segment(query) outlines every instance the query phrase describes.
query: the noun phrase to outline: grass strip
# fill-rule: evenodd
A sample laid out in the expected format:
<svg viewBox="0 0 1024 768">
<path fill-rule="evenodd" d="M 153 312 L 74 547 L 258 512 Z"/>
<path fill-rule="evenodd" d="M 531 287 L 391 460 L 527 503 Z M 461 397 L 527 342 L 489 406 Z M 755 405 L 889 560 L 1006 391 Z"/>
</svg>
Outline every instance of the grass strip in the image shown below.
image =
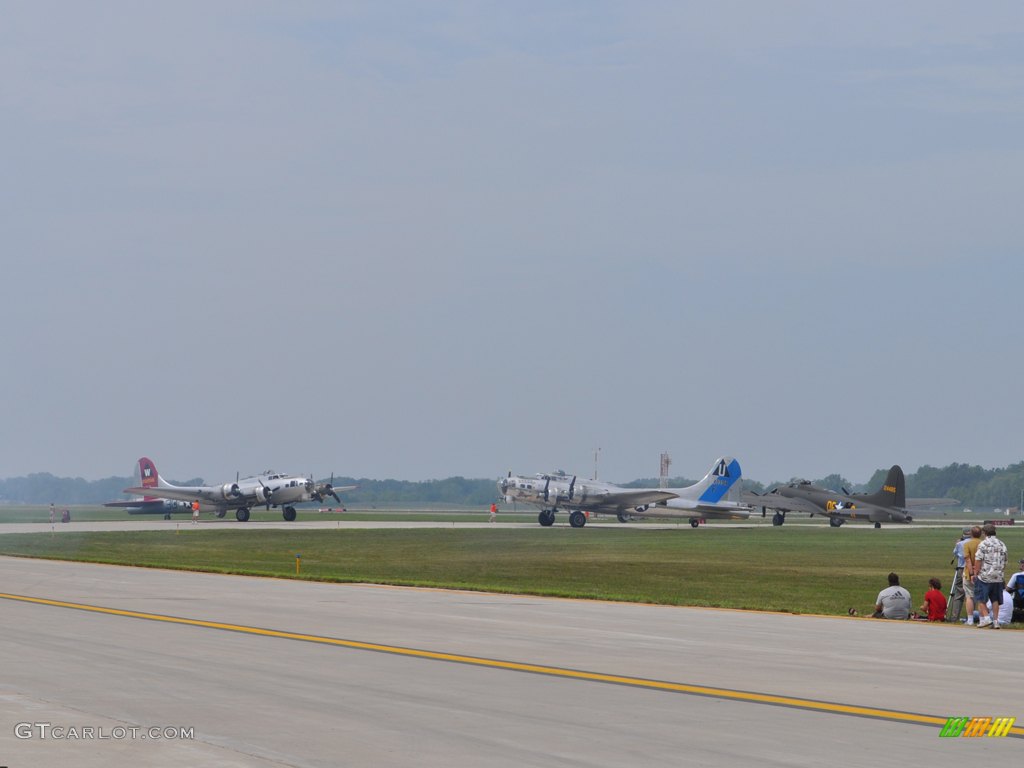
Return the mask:
<svg viewBox="0 0 1024 768">
<path fill-rule="evenodd" d="M 106 533 L 16 534 L 0 535 L 0 554 L 296 579 L 295 556 L 301 554 L 301 579 L 392 584 L 665 604 L 845 615 L 850 607 L 869 612 L 889 570 L 897 572 L 919 606 L 930 577 L 940 578 L 947 593 L 953 569 L 949 562 L 956 532 L 950 529 L 894 530 L 842 530 L 800 527 L 745 529 L 725 526 L 698 530 L 506 529 L 497 526 L 483 530 L 464 529 L 276 530 L 225 531 L 194 529 Z M 1024 531 L 1009 530 L 1004 535 L 1013 564 L 1024 550 Z"/>
</svg>

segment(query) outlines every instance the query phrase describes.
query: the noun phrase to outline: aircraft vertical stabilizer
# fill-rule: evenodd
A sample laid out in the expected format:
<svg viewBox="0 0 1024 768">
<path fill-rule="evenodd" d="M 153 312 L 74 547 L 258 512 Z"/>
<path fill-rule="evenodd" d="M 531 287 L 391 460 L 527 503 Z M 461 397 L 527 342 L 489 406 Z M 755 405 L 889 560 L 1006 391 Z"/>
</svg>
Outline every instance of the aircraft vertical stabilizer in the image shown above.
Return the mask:
<svg viewBox="0 0 1024 768">
<path fill-rule="evenodd" d="M 866 501 L 887 507 L 906 508 L 905 478 L 902 468 L 898 465 L 892 465 L 881 490 L 873 494 L 861 497 Z"/>
<path fill-rule="evenodd" d="M 700 494 L 697 499 L 700 503 L 716 504 L 722 501 L 727 495 L 741 476 L 741 469 L 737 459 L 726 457 L 719 460 L 711 470 L 693 489 Z"/>
</svg>

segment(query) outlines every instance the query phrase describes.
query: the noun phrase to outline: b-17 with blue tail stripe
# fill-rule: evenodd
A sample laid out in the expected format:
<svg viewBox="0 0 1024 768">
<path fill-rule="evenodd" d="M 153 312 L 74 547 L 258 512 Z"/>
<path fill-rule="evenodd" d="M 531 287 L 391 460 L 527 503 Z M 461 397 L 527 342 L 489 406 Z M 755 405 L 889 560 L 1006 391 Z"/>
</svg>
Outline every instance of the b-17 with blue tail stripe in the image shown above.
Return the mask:
<svg viewBox="0 0 1024 768">
<path fill-rule="evenodd" d="M 738 492 L 741 469 L 738 461 L 730 457 L 719 458 L 701 481 L 685 488 L 630 488 L 594 480 L 583 480 L 564 474 L 538 474 L 531 477 L 509 475 L 499 481 L 498 486 L 506 502 L 524 502 L 540 508 L 538 519 L 541 526 L 551 526 L 559 509 L 568 512 L 570 525 L 579 528 L 585 525 L 589 513 L 615 515 L 621 523 L 637 518 L 688 518 L 694 528 L 708 518 L 729 519 L 747 519 L 752 508 L 733 499 Z"/>
</svg>

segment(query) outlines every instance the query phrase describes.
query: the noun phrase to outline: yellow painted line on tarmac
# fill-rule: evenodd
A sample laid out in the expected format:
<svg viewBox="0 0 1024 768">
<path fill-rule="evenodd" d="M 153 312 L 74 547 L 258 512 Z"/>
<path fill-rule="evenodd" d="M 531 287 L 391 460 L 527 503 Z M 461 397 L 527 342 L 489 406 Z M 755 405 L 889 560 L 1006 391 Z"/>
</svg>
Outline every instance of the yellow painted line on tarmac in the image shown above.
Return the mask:
<svg viewBox="0 0 1024 768">
<path fill-rule="evenodd" d="M 309 642 L 408 657 L 442 661 L 563 678 L 611 684 L 739 701 L 788 707 L 825 713 L 865 717 L 912 724 L 940 727 L 946 724 L 948 717 L 928 715 L 760 693 L 638 678 L 432 651 L 218 622 L 156 614 L 5 593 L 0 593 L 0 598 L 13 601 L 78 610 L 100 614 L 133 618 L 276 638 Z M 1024 737 L 1024 727 L 1012 727 L 1006 735 Z"/>
</svg>

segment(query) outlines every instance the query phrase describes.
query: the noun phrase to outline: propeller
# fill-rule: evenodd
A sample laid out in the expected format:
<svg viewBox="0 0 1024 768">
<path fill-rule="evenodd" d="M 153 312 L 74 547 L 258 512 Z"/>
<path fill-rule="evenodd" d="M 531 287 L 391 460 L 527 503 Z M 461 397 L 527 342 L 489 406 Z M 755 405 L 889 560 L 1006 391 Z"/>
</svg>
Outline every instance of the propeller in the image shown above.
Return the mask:
<svg viewBox="0 0 1024 768">
<path fill-rule="evenodd" d="M 333 497 L 338 504 L 341 504 L 341 500 L 333 486 L 333 471 L 329 481 L 318 484 L 314 483 L 311 475 L 310 480 L 307 484 L 307 488 L 312 498 L 320 502 L 324 502 L 324 495 Z"/>
<path fill-rule="evenodd" d="M 333 480 L 334 476 L 332 471 L 329 482 L 323 485 L 321 489 L 321 493 L 326 493 L 335 499 L 336 502 L 340 504 L 341 500 L 335 491 L 333 487 Z"/>
<path fill-rule="evenodd" d="M 269 511 L 271 504 L 271 498 L 274 494 L 274 490 L 264 484 L 261 480 L 257 479 L 262 489 L 265 502 L 266 508 Z"/>
<path fill-rule="evenodd" d="M 568 501 L 572 501 L 574 497 L 574 489 L 576 480 L 576 476 L 573 476 L 569 486 L 568 495 Z"/>
<path fill-rule="evenodd" d="M 549 499 L 549 495 L 550 477 L 548 477 L 545 482 L 543 493 L 543 498 L 546 503 Z"/>
</svg>

